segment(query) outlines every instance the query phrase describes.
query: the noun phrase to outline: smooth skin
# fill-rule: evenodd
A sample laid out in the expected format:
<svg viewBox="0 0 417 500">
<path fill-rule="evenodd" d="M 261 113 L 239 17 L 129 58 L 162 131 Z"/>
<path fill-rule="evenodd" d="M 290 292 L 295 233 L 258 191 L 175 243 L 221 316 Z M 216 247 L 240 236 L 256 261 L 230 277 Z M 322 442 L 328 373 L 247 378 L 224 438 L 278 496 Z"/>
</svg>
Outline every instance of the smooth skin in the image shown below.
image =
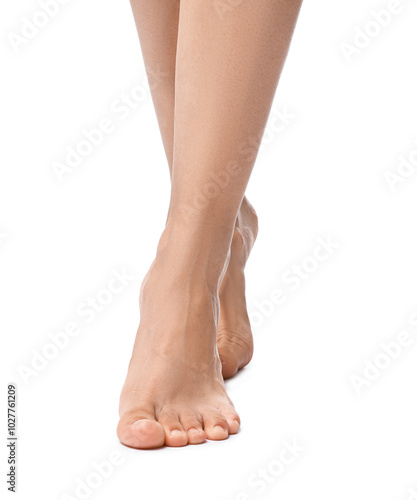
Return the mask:
<svg viewBox="0 0 417 500">
<path fill-rule="evenodd" d="M 142 449 L 203 443 L 206 439 L 221 440 L 239 431 L 240 419 L 225 389 L 224 379 L 232 376 L 250 361 L 253 351 L 253 340 L 246 308 L 244 268 L 257 234 L 257 215 L 244 195 L 256 157 L 301 5 L 301 0 L 243 0 L 239 3 L 226 0 L 131 0 L 146 68 L 149 73 L 156 71 L 164 76 L 152 88 L 152 95 L 171 176 L 171 200 L 166 226 L 159 241 L 156 257 L 142 285 L 140 297 L 141 320 L 120 401 L 119 439 L 124 445 Z"/>
</svg>

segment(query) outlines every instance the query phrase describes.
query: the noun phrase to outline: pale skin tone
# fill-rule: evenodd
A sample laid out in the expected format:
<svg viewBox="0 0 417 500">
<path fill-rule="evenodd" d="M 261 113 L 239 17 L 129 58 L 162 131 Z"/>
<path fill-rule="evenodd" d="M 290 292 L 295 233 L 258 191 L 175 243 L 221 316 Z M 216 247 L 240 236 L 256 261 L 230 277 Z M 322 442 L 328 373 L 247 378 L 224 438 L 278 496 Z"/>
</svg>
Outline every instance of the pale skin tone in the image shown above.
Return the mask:
<svg viewBox="0 0 417 500">
<path fill-rule="evenodd" d="M 206 0 L 131 0 L 145 64 L 150 73 L 157 71 L 164 75 L 152 87 L 152 95 L 171 176 L 171 201 L 166 225 L 159 242 L 156 257 L 142 285 L 140 298 L 141 320 L 120 402 L 119 440 L 125 445 L 142 449 L 203 443 L 206 439 L 221 440 L 239 431 L 240 419 L 225 389 L 224 379 L 232 376 L 250 361 L 253 351 L 253 342 L 245 301 L 244 268 L 257 234 L 257 216 L 244 195 L 291 39 L 302 0 L 244 0 L 237 2 Z"/>
</svg>

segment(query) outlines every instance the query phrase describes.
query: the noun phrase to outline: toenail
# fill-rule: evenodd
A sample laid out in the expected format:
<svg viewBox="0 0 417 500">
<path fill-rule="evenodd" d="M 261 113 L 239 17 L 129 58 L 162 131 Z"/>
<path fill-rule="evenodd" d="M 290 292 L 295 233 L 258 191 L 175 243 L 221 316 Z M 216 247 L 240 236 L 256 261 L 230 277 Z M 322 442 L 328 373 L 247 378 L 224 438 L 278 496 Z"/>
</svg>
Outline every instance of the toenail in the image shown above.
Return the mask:
<svg viewBox="0 0 417 500">
<path fill-rule="evenodd" d="M 200 431 L 196 428 L 191 428 L 187 430 L 189 431 L 187 432 L 195 433 L 199 433 Z"/>
<path fill-rule="evenodd" d="M 177 429 L 173 429 L 175 430 L 172 430 L 170 434 L 171 434 L 172 437 L 180 436 L 182 435 L 182 431 Z"/>
<path fill-rule="evenodd" d="M 224 433 L 226 433 L 226 431 L 224 427 L 220 425 L 215 425 L 214 428 L 215 430 L 220 431 Z"/>
</svg>

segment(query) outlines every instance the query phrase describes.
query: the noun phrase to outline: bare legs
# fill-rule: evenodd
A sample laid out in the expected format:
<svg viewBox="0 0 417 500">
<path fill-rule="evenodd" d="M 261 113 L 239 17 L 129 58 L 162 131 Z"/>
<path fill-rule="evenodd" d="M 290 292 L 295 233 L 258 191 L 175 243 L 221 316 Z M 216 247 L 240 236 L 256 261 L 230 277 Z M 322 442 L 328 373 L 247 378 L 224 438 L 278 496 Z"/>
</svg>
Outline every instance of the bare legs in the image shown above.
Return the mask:
<svg viewBox="0 0 417 500">
<path fill-rule="evenodd" d="M 251 329 L 246 307 L 244 267 L 257 234 L 257 215 L 245 196 L 244 197 L 236 219 L 234 235 L 232 240 L 230 260 L 219 294 L 220 302 L 220 315 L 218 329 L 217 343 L 224 379 L 232 376 L 250 361 L 253 351 L 253 342 Z M 165 75 L 161 83 L 152 88 L 153 99 L 170 172 L 172 174 L 174 138 L 175 76 L 180 0 L 163 0 L 156 2 L 145 0 L 131 0 L 146 66 L 150 74 L 156 71 Z M 213 6 L 212 15 L 221 16 L 224 3 L 217 7 Z"/>
<path fill-rule="evenodd" d="M 211 0 L 158 0 L 132 0 L 146 66 L 151 69 L 154 64 L 167 73 L 167 78 L 152 91 L 172 179 L 171 202 L 166 227 L 161 237 L 156 257 L 141 289 L 141 320 L 120 405 L 119 439 L 126 445 L 141 448 L 202 442 L 206 439 L 223 439 L 238 430 L 239 418 L 224 388 L 220 352 L 225 376 L 231 375 L 250 360 L 252 347 L 245 306 L 243 269 L 256 234 L 256 217 L 244 194 L 257 153 L 253 141 L 264 128 L 302 0 L 247 0 L 221 15 Z"/>
</svg>

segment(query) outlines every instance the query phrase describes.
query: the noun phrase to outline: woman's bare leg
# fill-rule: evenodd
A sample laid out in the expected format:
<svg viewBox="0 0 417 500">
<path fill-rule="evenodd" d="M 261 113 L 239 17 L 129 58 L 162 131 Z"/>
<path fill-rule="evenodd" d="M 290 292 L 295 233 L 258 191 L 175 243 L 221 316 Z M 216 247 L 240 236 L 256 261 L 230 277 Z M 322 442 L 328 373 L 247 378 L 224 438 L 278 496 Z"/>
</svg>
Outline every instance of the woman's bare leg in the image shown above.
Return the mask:
<svg viewBox="0 0 417 500">
<path fill-rule="evenodd" d="M 231 377 L 251 360 L 253 352 L 253 341 L 251 328 L 246 306 L 244 269 L 258 231 L 257 214 L 245 196 L 238 213 L 234 235 L 232 240 L 230 261 L 219 293 L 220 301 L 220 312 L 217 341 L 219 355 L 222 362 L 222 372 L 225 379 Z M 152 95 L 170 172 L 172 173 L 174 136 L 175 78 L 175 72 L 180 0 L 161 0 L 153 2 L 146 0 L 130 0 L 141 42 L 142 51 L 146 67 L 150 74 L 155 71 L 165 76 L 158 85 L 152 87 Z"/>
<path fill-rule="evenodd" d="M 155 260 L 143 284 L 141 295 L 141 320 L 125 385 L 122 391 L 118 432 L 120 440 L 129 447 L 148 448 L 167 444 L 173 446 L 202 442 L 205 438 L 222 440 L 239 429 L 239 418 L 225 390 L 216 345 L 216 338 L 219 319 L 219 290 L 227 268 L 238 214 L 257 152 L 257 147 L 247 148 L 248 142 L 264 128 L 302 0 L 245 0 L 224 16 L 220 17 L 213 2 L 205 0 L 181 0 L 178 36 L 175 82 L 175 104 L 171 204 L 166 227 L 161 238 Z"/>
<path fill-rule="evenodd" d="M 162 75 L 157 84 L 151 86 L 151 92 L 170 172 L 172 171 L 174 138 L 175 77 L 175 73 L 178 31 L 180 0 L 130 0 L 140 41 L 144 62 L 148 74 L 155 72 Z"/>
</svg>

